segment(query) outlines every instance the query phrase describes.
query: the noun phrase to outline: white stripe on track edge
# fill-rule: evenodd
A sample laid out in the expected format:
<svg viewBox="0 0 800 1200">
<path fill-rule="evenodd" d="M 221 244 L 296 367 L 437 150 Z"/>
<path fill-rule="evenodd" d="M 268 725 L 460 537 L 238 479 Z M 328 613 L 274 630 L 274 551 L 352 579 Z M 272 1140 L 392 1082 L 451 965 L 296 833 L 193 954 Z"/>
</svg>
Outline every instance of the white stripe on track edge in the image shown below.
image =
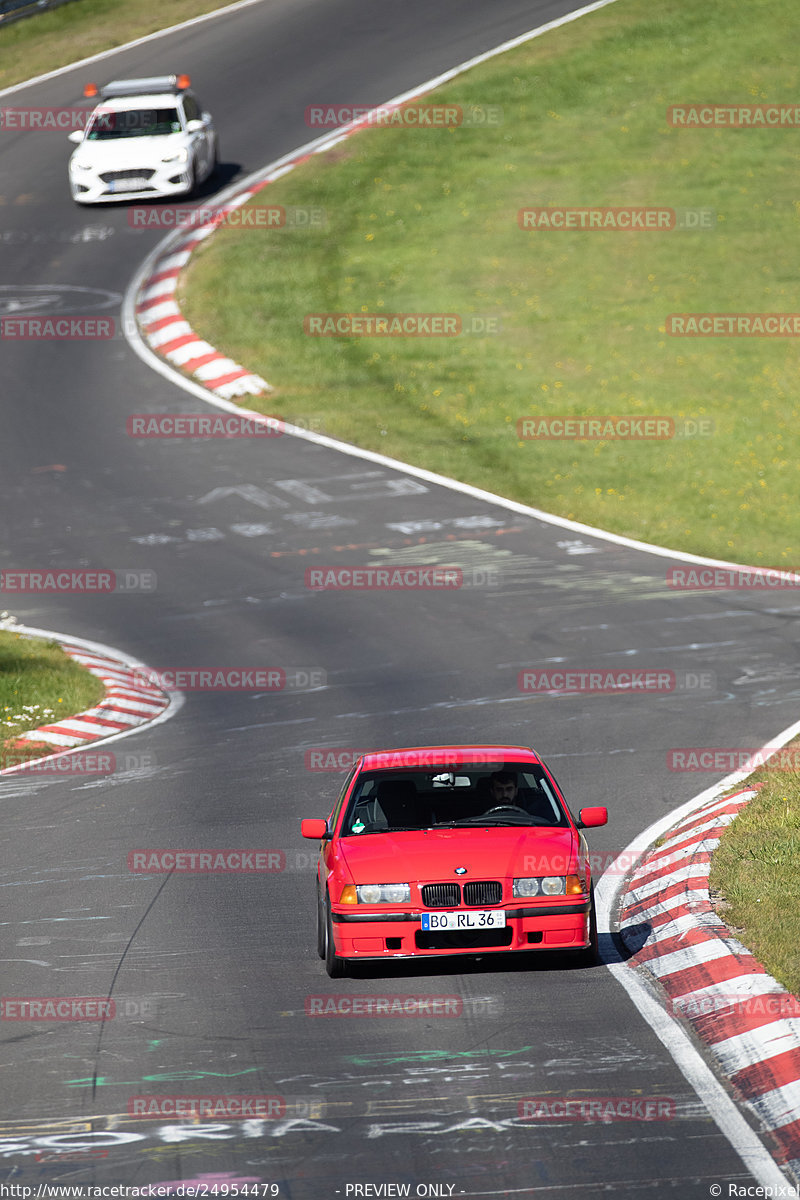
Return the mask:
<svg viewBox="0 0 800 1200">
<path fill-rule="evenodd" d="M 151 670 L 145 663 L 135 657 L 103 643 L 57 632 L 24 625 L 18 623 L 8 627 L 10 631 L 33 637 L 40 637 L 79 647 L 128 664 L 133 667 L 147 671 Z M 59 757 L 97 746 L 99 740 L 104 747 L 111 742 L 140 733 L 173 717 L 183 705 L 185 697 L 182 692 L 167 693 L 168 702 L 165 708 L 157 715 L 130 729 L 118 731 L 100 739 L 54 751 Z M 52 752 L 37 759 L 32 759 L 0 771 L 0 778 L 6 777 L 30 768 L 32 764 L 42 762 L 53 756 Z"/>
</svg>

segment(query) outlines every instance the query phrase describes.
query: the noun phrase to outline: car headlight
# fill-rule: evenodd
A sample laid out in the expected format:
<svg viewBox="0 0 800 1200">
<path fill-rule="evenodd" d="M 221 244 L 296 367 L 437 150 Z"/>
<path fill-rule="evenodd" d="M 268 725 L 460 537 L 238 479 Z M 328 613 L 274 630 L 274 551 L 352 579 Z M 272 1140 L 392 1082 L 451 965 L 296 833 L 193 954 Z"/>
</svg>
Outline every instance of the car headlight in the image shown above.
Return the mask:
<svg viewBox="0 0 800 1200">
<path fill-rule="evenodd" d="M 513 896 L 517 898 L 529 898 L 539 894 L 539 879 L 531 877 L 514 878 L 512 892 Z"/>
<path fill-rule="evenodd" d="M 356 890 L 359 903 L 372 904 L 397 904 L 410 902 L 410 885 L 406 883 L 393 883 L 389 884 L 379 884 L 357 885 Z"/>
<path fill-rule="evenodd" d="M 540 895 L 550 896 L 565 894 L 565 877 L 548 876 L 546 877 L 525 877 L 513 879 L 512 896 L 519 898 L 528 898 Z"/>
<path fill-rule="evenodd" d="M 181 148 L 170 155 L 162 157 L 161 161 L 165 163 L 178 162 L 186 162 L 188 159 L 188 152 L 186 148 Z"/>
<path fill-rule="evenodd" d="M 71 169 L 78 170 L 89 170 L 93 168 L 91 162 L 86 162 L 78 160 L 72 160 L 70 164 Z"/>
</svg>

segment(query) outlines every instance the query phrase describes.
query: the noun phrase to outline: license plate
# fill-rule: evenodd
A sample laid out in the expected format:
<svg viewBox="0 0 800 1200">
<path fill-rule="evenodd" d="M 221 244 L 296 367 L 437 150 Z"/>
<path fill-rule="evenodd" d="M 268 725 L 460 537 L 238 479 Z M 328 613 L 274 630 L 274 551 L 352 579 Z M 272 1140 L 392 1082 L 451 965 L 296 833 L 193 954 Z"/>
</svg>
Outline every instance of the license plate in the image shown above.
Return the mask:
<svg viewBox="0 0 800 1200">
<path fill-rule="evenodd" d="M 144 177 L 133 177 L 127 179 L 110 181 L 108 189 L 112 192 L 124 192 L 144 189 L 148 185 L 148 180 Z"/>
<path fill-rule="evenodd" d="M 450 930 L 470 930 L 486 928 L 504 928 L 506 924 L 506 914 L 504 910 L 476 910 L 471 911 L 437 912 L 425 912 L 421 914 L 421 931 Z"/>
</svg>

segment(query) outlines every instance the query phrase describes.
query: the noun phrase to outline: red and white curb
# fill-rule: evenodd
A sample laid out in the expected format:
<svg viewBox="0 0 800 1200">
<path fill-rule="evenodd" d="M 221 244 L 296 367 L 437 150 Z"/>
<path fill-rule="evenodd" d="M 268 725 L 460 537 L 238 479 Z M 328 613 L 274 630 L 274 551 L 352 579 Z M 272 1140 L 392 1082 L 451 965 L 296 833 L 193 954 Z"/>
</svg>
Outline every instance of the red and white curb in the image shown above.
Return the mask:
<svg viewBox="0 0 800 1200">
<path fill-rule="evenodd" d="M 208 222 L 199 226 L 155 262 L 151 273 L 143 284 L 135 305 L 136 316 L 145 338 L 152 350 L 175 366 L 191 375 L 210 391 L 224 400 L 247 394 L 261 395 L 272 390 L 267 382 L 222 354 L 195 333 L 183 316 L 175 298 L 179 275 L 195 248 L 217 228 L 219 216 L 239 207 L 260 189 L 256 186 L 247 189 L 226 204 L 215 209 Z"/>
<path fill-rule="evenodd" d="M 780 1147 L 780 1160 L 796 1179 L 800 1178 L 800 1001 L 779 984 L 729 930 L 713 908 L 707 887 L 712 855 L 724 831 L 755 792 L 746 787 L 733 795 L 708 801 L 673 828 L 662 845 L 645 856 L 634 871 L 621 896 L 620 935 L 632 954 L 627 965 L 646 970 L 666 993 L 670 1013 L 689 1022 L 741 1099 L 756 1115 Z"/>
<path fill-rule="evenodd" d="M 195 249 L 218 228 L 228 214 L 241 207 L 256 194 L 316 154 L 324 152 L 371 123 L 372 114 L 368 114 L 300 149 L 225 201 L 193 210 L 199 214 L 196 227 L 176 241 L 169 239 L 168 248 L 154 260 L 147 275 L 141 283 L 135 303 L 135 315 L 147 344 L 155 353 L 191 376 L 214 395 L 226 400 L 245 395 L 262 395 L 274 390 L 268 382 L 222 354 L 193 331 L 183 316 L 175 298 L 179 277 Z M 381 112 L 393 112 L 409 99 L 410 94 L 379 106 Z M 427 84 L 413 96 L 419 96 L 432 89 Z"/>
<path fill-rule="evenodd" d="M 82 639 L 65 637 L 51 631 L 36 629 L 14 623 L 9 629 L 26 637 L 41 637 L 57 641 L 67 654 L 103 682 L 107 693 L 99 704 L 83 712 L 20 734 L 18 740 L 47 745 L 53 748 L 39 759 L 30 759 L 0 771 L 1 776 L 23 771 L 45 758 L 99 741 L 123 736 L 173 715 L 182 704 L 182 696 L 166 693 L 149 680 L 147 667 L 137 660 L 121 656 L 109 647 Z"/>
</svg>

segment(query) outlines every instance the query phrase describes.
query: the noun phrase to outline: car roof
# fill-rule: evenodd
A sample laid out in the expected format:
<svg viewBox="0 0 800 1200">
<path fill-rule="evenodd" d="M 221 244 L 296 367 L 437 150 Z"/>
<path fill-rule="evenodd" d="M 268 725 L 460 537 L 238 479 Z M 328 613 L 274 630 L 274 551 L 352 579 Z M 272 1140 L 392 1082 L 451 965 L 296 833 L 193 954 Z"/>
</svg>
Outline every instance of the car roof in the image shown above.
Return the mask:
<svg viewBox="0 0 800 1200">
<path fill-rule="evenodd" d="M 485 745 L 456 746 L 450 745 L 401 748 L 367 753 L 362 756 L 358 763 L 360 771 L 411 769 L 424 769 L 438 765 L 457 766 L 469 766 L 484 765 L 496 768 L 508 762 L 531 764 L 541 764 L 541 758 L 529 747 L 491 744 Z"/>
<path fill-rule="evenodd" d="M 147 108 L 164 107 L 175 108 L 180 95 L 187 95 L 186 91 L 179 93 L 157 93 L 115 97 L 102 100 L 92 112 L 97 113 L 125 111 Z"/>
</svg>

